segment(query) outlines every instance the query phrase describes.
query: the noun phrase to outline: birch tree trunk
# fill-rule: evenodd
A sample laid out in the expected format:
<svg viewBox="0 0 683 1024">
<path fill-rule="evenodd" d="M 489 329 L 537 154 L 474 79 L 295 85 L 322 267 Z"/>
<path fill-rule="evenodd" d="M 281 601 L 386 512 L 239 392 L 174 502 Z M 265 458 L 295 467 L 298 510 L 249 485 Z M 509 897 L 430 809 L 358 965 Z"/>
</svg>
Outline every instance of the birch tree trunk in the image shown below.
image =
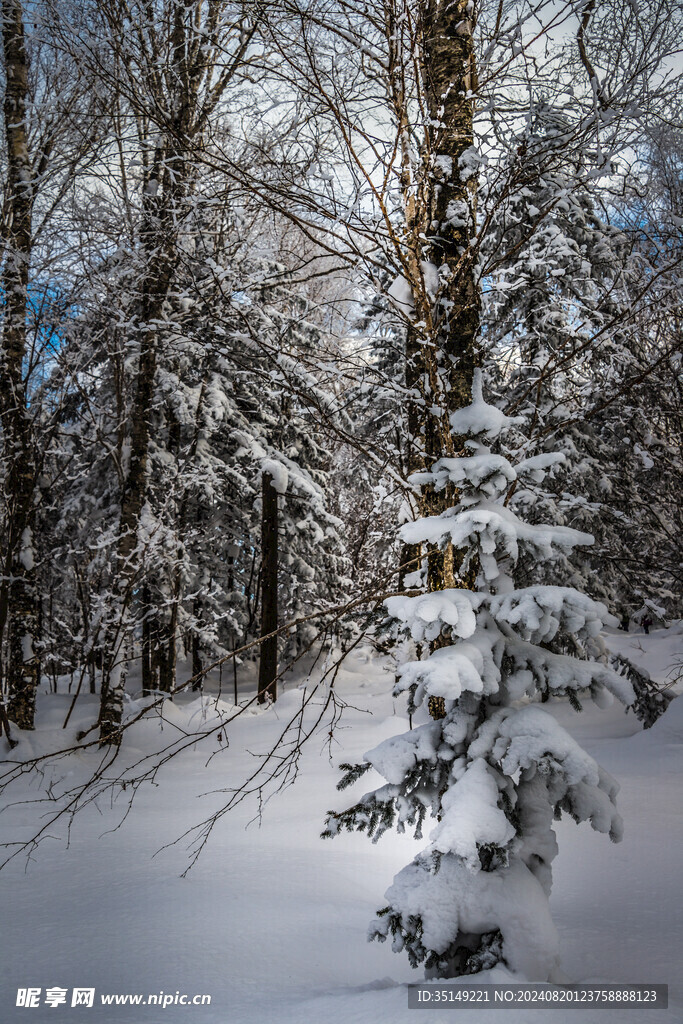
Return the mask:
<svg viewBox="0 0 683 1024">
<path fill-rule="evenodd" d="M 476 251 L 472 245 L 475 234 L 477 177 L 473 135 L 474 94 L 477 84 L 473 36 L 475 12 L 471 0 L 457 0 L 453 3 L 424 0 L 422 21 L 423 51 L 422 57 L 423 87 L 429 122 L 426 138 L 424 193 L 421 204 L 422 230 L 430 240 L 430 263 L 439 269 L 439 282 L 436 300 L 425 309 L 429 331 L 427 343 L 422 346 L 425 396 L 424 443 L 425 464 L 429 467 L 439 458 L 460 453 L 461 440 L 452 435 L 449 419 L 452 412 L 470 403 L 473 375 L 476 364 L 480 313 L 480 297 L 476 274 Z M 456 581 L 459 557 L 449 546 L 444 551 L 432 546 L 428 552 L 428 589 L 433 591 L 456 585 L 467 585 L 467 581 Z M 431 486 L 422 491 L 422 515 L 438 515 L 457 498 L 451 489 L 436 493 Z"/>
<path fill-rule="evenodd" d="M 33 176 L 29 155 L 26 110 L 28 90 L 28 66 L 21 4 L 16 0 L 2 0 L 2 33 L 6 80 L 4 114 L 7 154 L 7 178 L 2 223 L 2 298 L 4 306 L 2 320 L 2 350 L 0 354 L 0 412 L 5 463 L 5 498 L 8 527 L 3 562 L 3 580 L 0 592 L 0 639 L 7 623 L 7 687 L 9 695 L 9 717 L 24 729 L 33 729 L 38 675 L 38 662 L 35 649 L 38 625 L 38 609 L 34 560 L 36 457 L 24 369 L 27 341 L 27 300 L 32 242 Z"/>
<path fill-rule="evenodd" d="M 422 0 L 419 11 L 420 64 L 423 111 L 426 121 L 419 181 L 406 197 L 411 280 L 415 302 L 415 325 L 408 330 L 406 354 L 406 385 L 420 392 L 419 413 L 413 412 L 412 438 L 413 464 L 428 470 L 438 458 L 463 454 L 462 439 L 453 435 L 449 415 L 470 402 L 474 372 L 478 359 L 478 337 L 480 322 L 480 293 L 476 273 L 476 250 L 474 244 L 476 229 L 477 167 L 473 130 L 474 96 L 477 86 L 473 34 L 475 23 L 475 5 L 469 0 Z M 426 545 L 427 591 L 473 586 L 476 572 L 471 569 L 464 578 L 459 571 L 463 556 L 451 546 Z M 430 484 L 422 487 L 418 509 L 421 517 L 436 516 L 457 503 L 458 495 L 451 486 L 437 493 Z M 444 698 L 432 697 L 429 701 L 429 712 L 436 720 L 446 715 Z M 451 643 L 443 634 L 430 643 L 431 650 Z M 410 553 L 413 558 L 420 557 L 416 549 Z"/>
<path fill-rule="evenodd" d="M 472 245 L 475 236 L 477 175 L 473 141 L 474 93 L 477 87 L 473 35 L 475 20 L 474 4 L 467 1 L 420 0 L 413 52 L 418 54 L 420 107 L 424 121 L 422 149 L 417 167 L 410 143 L 411 118 L 404 72 L 413 55 L 401 52 L 399 17 L 393 3 L 386 4 L 391 93 L 401 150 L 401 179 L 405 217 L 406 258 L 405 265 L 414 300 L 414 316 L 406 331 L 405 382 L 408 394 L 406 472 L 427 471 L 438 458 L 457 453 L 460 440 L 452 436 L 449 415 L 470 401 L 473 374 L 476 363 L 480 300 L 475 272 L 476 252 Z M 467 583 L 458 579 L 458 553 L 430 546 L 427 551 L 427 589 L 436 590 Z M 435 493 L 432 487 L 423 487 L 419 503 L 420 516 L 437 515 L 457 499 L 452 490 Z M 420 565 L 420 545 L 402 545 L 399 584 L 403 589 L 405 575 Z"/>
</svg>

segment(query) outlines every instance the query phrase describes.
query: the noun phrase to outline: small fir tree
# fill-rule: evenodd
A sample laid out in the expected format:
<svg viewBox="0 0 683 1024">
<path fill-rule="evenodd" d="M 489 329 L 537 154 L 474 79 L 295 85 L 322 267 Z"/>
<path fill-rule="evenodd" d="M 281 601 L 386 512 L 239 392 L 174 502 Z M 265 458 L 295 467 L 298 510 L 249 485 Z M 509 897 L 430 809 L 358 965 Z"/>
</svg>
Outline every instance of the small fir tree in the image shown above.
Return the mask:
<svg viewBox="0 0 683 1024">
<path fill-rule="evenodd" d="M 622 825 L 614 803 L 619 786 L 536 701 L 550 694 L 567 697 L 576 709 L 587 692 L 600 706 L 614 694 L 628 706 L 635 698 L 629 681 L 605 665 L 588 659 L 590 641 L 611 618 L 605 606 L 570 588 L 544 585 L 516 588 L 515 573 L 527 558 L 549 562 L 592 540 L 591 536 L 566 527 L 527 524 L 505 504 L 514 481 L 537 479 L 563 460 L 562 454 L 544 453 L 514 465 L 488 447 L 511 423 L 510 419 L 483 401 L 480 370 L 476 372 L 471 405 L 451 415 L 453 433 L 466 438 L 466 457 L 438 459 L 430 473 L 415 475 L 416 484 L 457 488 L 458 504 L 439 515 L 404 525 L 400 534 L 406 543 L 451 544 L 462 556 L 461 576 L 476 572 L 476 590 L 454 589 L 388 599 L 387 610 L 417 642 L 430 645 L 427 657 L 402 666 L 394 694 L 407 693 L 417 727 L 387 740 L 366 755 L 364 765 L 348 766 L 339 788 L 347 787 L 372 766 L 387 782 L 341 813 L 330 812 L 325 837 L 344 829 L 366 831 L 375 841 L 390 828 L 412 826 L 418 839 L 428 814 L 437 821 L 428 847 L 397 875 L 369 936 L 383 941 L 391 934 L 395 951 L 405 950 L 413 967 L 424 962 L 429 975 L 444 977 L 475 973 L 501 963 L 533 980 L 551 979 L 558 965 L 558 939 L 548 910 L 552 864 L 558 849 L 551 822 L 564 812 L 619 841 Z M 564 653 L 572 637 L 575 656 Z"/>
</svg>

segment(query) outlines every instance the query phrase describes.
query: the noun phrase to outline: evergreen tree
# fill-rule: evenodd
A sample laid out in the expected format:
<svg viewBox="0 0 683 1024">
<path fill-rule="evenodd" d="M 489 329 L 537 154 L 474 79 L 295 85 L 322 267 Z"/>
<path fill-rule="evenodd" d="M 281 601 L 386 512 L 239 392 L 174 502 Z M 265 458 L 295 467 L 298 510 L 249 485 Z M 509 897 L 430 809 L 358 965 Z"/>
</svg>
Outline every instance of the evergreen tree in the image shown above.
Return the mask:
<svg viewBox="0 0 683 1024">
<path fill-rule="evenodd" d="M 516 488 L 511 506 L 527 506 L 532 521 L 545 518 L 591 531 L 597 541 L 589 551 L 576 551 L 564 567 L 567 581 L 586 589 L 624 616 L 640 603 L 639 595 L 673 594 L 671 544 L 677 518 L 667 499 L 677 473 L 671 444 L 674 419 L 662 411 L 676 385 L 669 363 L 677 343 L 668 326 L 672 284 L 660 259 L 658 285 L 652 280 L 655 263 L 643 250 L 644 232 L 629 232 L 625 200 L 617 208 L 592 180 L 593 153 L 588 149 L 570 154 L 571 122 L 565 113 L 542 101 L 532 107 L 525 131 L 517 137 L 511 151 L 504 194 L 497 194 L 495 179 L 482 200 L 490 209 L 490 225 L 483 242 L 486 283 L 484 298 L 489 378 L 510 409 L 526 414 L 529 436 L 517 440 L 528 451 L 561 450 L 567 458 L 546 489 Z M 658 295 L 658 309 L 653 309 L 650 282 Z M 661 387 L 662 375 L 670 377 L 667 386 Z M 545 567 L 533 570 L 538 580 Z"/>
<path fill-rule="evenodd" d="M 387 781 L 347 810 L 329 814 L 326 837 L 345 829 L 367 831 L 375 840 L 390 828 L 412 826 L 418 839 L 428 815 L 436 820 L 428 847 L 397 875 L 370 936 L 381 941 L 391 934 L 395 951 L 406 950 L 413 967 L 424 961 L 431 974 L 444 977 L 477 972 L 500 962 L 536 981 L 550 979 L 558 963 L 557 937 L 548 910 L 552 861 L 558 850 L 551 820 L 565 813 L 618 841 L 622 825 L 614 804 L 618 785 L 536 701 L 548 693 L 568 699 L 577 710 L 587 694 L 600 705 L 613 694 L 628 705 L 635 699 L 629 681 L 606 665 L 589 659 L 590 643 L 610 617 L 605 606 L 570 588 L 547 585 L 518 587 L 515 578 L 532 561 L 549 562 L 578 546 L 591 545 L 593 537 L 563 526 L 532 525 L 519 518 L 505 503 L 511 485 L 551 470 L 564 456 L 548 453 L 512 464 L 490 446 L 513 423 L 481 397 L 481 372 L 477 370 L 471 404 L 451 415 L 453 433 L 465 439 L 466 455 L 439 459 L 416 483 L 457 488 L 458 504 L 438 514 L 403 526 L 401 536 L 407 543 L 452 544 L 463 553 L 463 570 L 477 574 L 474 590 L 448 588 L 416 597 L 390 597 L 386 609 L 416 641 L 431 645 L 427 658 L 403 665 L 394 694 L 408 693 L 410 707 L 420 724 L 409 732 L 385 741 L 365 756 L 365 765 L 349 766 L 340 788 L 374 767 Z M 574 638 L 575 656 L 564 653 L 568 638 Z"/>
<path fill-rule="evenodd" d="M 262 594 L 260 529 L 262 472 L 270 467 L 279 491 L 279 601 L 281 623 L 337 603 L 348 591 L 345 549 L 338 518 L 331 509 L 332 427 L 344 418 L 333 390 L 314 368 L 329 343 L 316 311 L 289 281 L 288 269 L 265 255 L 268 243 L 275 252 L 278 239 L 265 240 L 262 222 L 255 227 L 262 253 L 255 257 L 250 238 L 228 213 L 212 214 L 212 196 L 207 182 L 186 225 L 185 249 L 170 283 L 164 307 L 165 344 L 157 353 L 154 388 L 150 405 L 149 478 L 141 517 L 127 628 L 141 658 L 143 691 L 173 691 L 178 657 L 191 655 L 194 676 L 204 664 L 257 637 Z M 53 522 L 55 550 L 65 552 L 54 615 L 49 622 L 51 646 L 56 641 L 57 622 L 70 624 L 67 631 L 88 638 L 86 656 L 102 663 L 118 532 L 118 508 L 127 455 L 125 425 L 136 367 L 126 355 L 125 336 L 119 325 L 128 321 L 136 302 L 134 261 L 124 252 L 91 268 L 79 295 L 80 314 L 68 325 L 49 387 L 62 395 L 60 444 L 53 446 L 54 504 L 69 513 Z M 300 652 L 316 633 L 316 626 L 300 624 L 279 644 L 286 659 Z M 70 653 L 78 664 L 78 642 Z"/>
</svg>

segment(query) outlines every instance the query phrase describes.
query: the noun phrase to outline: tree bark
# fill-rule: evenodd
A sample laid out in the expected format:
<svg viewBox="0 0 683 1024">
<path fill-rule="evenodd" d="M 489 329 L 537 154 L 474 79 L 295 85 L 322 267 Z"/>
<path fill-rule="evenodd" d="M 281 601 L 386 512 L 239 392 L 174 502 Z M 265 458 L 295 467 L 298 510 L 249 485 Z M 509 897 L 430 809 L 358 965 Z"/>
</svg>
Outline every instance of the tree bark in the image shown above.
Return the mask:
<svg viewBox="0 0 683 1024">
<path fill-rule="evenodd" d="M 440 0 L 423 0 L 420 24 L 422 87 L 428 118 L 414 218 L 417 228 L 413 233 L 413 269 L 416 322 L 423 326 L 419 346 L 408 344 L 406 378 L 420 382 L 422 417 L 421 427 L 423 467 L 428 470 L 439 458 L 464 454 L 464 439 L 453 435 L 449 415 L 470 403 L 473 377 L 479 358 L 480 292 L 476 274 L 477 253 L 474 244 L 476 229 L 477 168 L 473 129 L 474 99 L 477 83 L 473 36 L 476 12 L 468 0 L 445 3 Z M 444 548 L 427 544 L 427 591 L 437 591 L 452 587 L 473 588 L 476 573 L 461 574 L 462 554 L 449 545 Z M 457 503 L 458 495 L 452 486 L 438 492 L 429 484 L 421 489 L 420 516 L 437 516 Z M 446 714 L 443 698 L 430 698 L 429 711 L 436 720 Z M 438 272 L 438 285 L 429 287 L 423 260 L 430 264 L 429 273 Z M 431 650 L 450 644 L 450 638 L 443 635 L 431 642 Z"/>
<path fill-rule="evenodd" d="M 405 265 L 415 301 L 414 318 L 406 331 L 405 382 L 408 390 L 406 472 L 427 471 L 438 458 L 457 453 L 463 441 L 452 436 L 449 415 L 469 402 L 477 352 L 480 299 L 475 273 L 476 253 L 472 245 L 476 224 L 476 161 L 460 161 L 470 149 L 473 157 L 473 95 L 477 87 L 473 34 L 476 14 L 469 0 L 423 0 L 419 7 L 418 39 L 422 95 L 427 116 L 419 168 L 415 167 L 410 142 L 410 117 L 403 71 L 408 55 L 402 52 L 401 31 L 391 4 L 386 5 L 391 91 L 401 149 L 401 178 L 405 216 L 406 253 Z M 458 556 L 454 551 L 427 548 L 427 589 L 438 590 L 457 584 Z M 457 500 L 452 490 L 435 493 L 432 487 L 422 488 L 419 512 L 422 516 L 437 515 Z M 420 546 L 402 546 L 401 565 L 421 558 Z M 427 276 L 438 270 L 436 294 Z M 403 587 L 408 568 L 400 570 L 398 586 Z"/>
<path fill-rule="evenodd" d="M 148 498 L 149 445 L 154 429 L 154 399 L 159 339 L 163 337 L 166 301 L 181 255 L 178 240 L 188 208 L 187 201 L 196 181 L 196 165 L 192 157 L 198 148 L 209 117 L 244 55 L 256 22 L 240 40 L 232 63 L 220 75 L 215 73 L 225 54 L 219 39 L 219 5 L 207 5 L 214 29 L 207 40 L 200 13 L 204 5 L 175 4 L 169 4 L 167 24 L 170 68 L 161 76 L 153 52 L 148 52 L 144 43 L 137 57 L 148 62 L 139 73 L 144 75 L 147 94 L 153 97 L 153 104 L 136 107 L 136 82 L 127 80 L 138 124 L 151 123 L 158 132 L 158 143 L 146 171 L 140 239 L 141 269 L 139 319 L 134 331 L 139 353 L 135 396 L 130 417 L 130 464 L 121 496 L 120 525 L 112 584 L 112 604 L 107 637 L 100 718 L 100 743 L 118 743 L 125 681 L 125 650 L 130 631 L 128 613 L 140 577 L 141 553 L 138 534 L 142 511 Z M 161 673 L 166 684 L 175 669 L 175 651 L 171 651 L 168 640 L 159 647 Z M 104 15 L 116 39 L 120 28 L 115 14 L 104 4 Z M 135 24 L 135 5 L 131 5 L 131 21 Z M 110 678 L 116 678 L 116 686 L 110 685 Z M 149 138 L 142 139 L 144 151 Z"/>
<path fill-rule="evenodd" d="M 184 195 L 188 173 L 187 161 L 183 154 L 158 150 L 149 176 L 144 198 L 144 221 L 141 240 L 144 274 L 141 286 L 140 316 L 136 331 L 139 348 L 139 357 L 135 395 L 131 414 L 130 466 L 122 493 L 119 532 L 114 571 L 112 611 L 104 652 L 103 679 L 116 675 L 116 687 L 104 684 L 100 713 L 100 743 L 118 742 L 125 678 L 125 659 L 123 653 L 127 633 L 125 623 L 140 565 L 138 530 L 143 507 L 147 498 L 149 443 L 153 428 L 154 398 L 157 356 L 157 337 L 161 329 L 165 304 L 174 270 L 178 262 L 177 237 L 179 222 L 179 204 Z M 156 193 L 162 180 L 168 187 L 161 196 Z M 172 175 L 166 170 L 170 164 L 174 169 Z"/>
<path fill-rule="evenodd" d="M 156 627 L 156 618 L 153 611 L 149 583 L 146 579 L 142 587 L 141 594 L 141 609 L 142 613 L 141 634 L 141 678 L 143 695 L 148 695 L 158 689 L 158 667 L 156 655 L 156 646 L 158 642 L 158 631 Z"/>
<path fill-rule="evenodd" d="M 268 699 L 275 701 L 277 697 L 276 681 L 278 668 L 277 661 L 277 636 L 268 636 L 277 630 L 278 624 L 278 496 L 271 476 L 266 472 L 262 473 L 262 503 L 261 536 L 262 551 L 261 580 L 262 599 L 261 636 L 263 640 L 260 646 L 260 654 L 258 688 L 258 702 L 263 703 Z"/>
<path fill-rule="evenodd" d="M 3 261 L 2 284 L 3 297 L 2 350 L 0 357 L 0 417 L 2 424 L 4 456 L 6 463 L 5 496 L 8 527 L 3 561 L 4 577 L 0 594 L 0 640 L 8 623 L 7 663 L 8 715 L 22 729 L 33 729 L 39 668 L 36 650 L 38 619 L 34 548 L 35 510 L 34 496 L 37 472 L 37 459 L 27 398 L 27 386 L 23 374 L 27 343 L 27 301 L 32 239 L 32 216 L 34 197 L 33 173 L 29 156 L 26 111 L 28 91 L 28 66 L 21 4 L 16 0 L 2 0 L 2 32 L 6 81 L 4 115 L 7 150 L 7 179 L 2 221 Z"/>
<path fill-rule="evenodd" d="M 197 691 L 203 689 L 203 678 L 200 674 L 202 673 L 204 668 L 202 654 L 201 642 L 199 634 L 196 628 L 191 632 L 191 647 L 192 665 L 191 674 L 195 681 L 192 686 L 192 691 Z M 202 605 L 201 600 L 198 596 L 194 598 L 193 609 L 193 616 L 196 623 L 199 619 L 202 612 Z"/>
<path fill-rule="evenodd" d="M 478 357 L 477 346 L 480 316 L 480 296 L 476 274 L 476 251 L 472 245 L 476 228 L 476 198 L 477 178 L 473 134 L 474 92 L 477 86 L 473 36 L 475 16 L 472 3 L 462 0 L 449 4 L 434 0 L 426 0 L 423 21 L 423 88 L 430 119 L 427 141 L 425 191 L 422 207 L 425 233 L 430 237 L 430 261 L 439 268 L 439 296 L 431 311 L 431 344 L 423 346 L 425 362 L 424 377 L 427 386 L 424 447 L 427 466 L 441 457 L 457 454 L 462 448 L 462 439 L 452 436 L 449 419 L 452 412 L 470 403 L 473 376 Z M 428 551 L 428 590 L 438 590 L 455 585 L 459 558 L 451 548 Z M 456 495 L 447 489 L 437 494 L 430 486 L 423 490 L 423 515 L 437 515 L 456 501 Z"/>
</svg>

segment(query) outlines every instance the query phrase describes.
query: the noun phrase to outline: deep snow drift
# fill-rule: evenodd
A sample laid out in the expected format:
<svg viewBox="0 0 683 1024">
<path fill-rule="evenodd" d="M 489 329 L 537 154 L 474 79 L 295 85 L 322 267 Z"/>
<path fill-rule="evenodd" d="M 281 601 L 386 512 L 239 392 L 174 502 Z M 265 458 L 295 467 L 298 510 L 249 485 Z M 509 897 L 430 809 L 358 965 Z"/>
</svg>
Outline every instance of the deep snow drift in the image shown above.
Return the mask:
<svg viewBox="0 0 683 1024">
<path fill-rule="evenodd" d="M 138 791 L 129 815 L 117 831 L 132 793 L 119 785 L 78 814 L 66 845 L 63 827 L 54 826 L 29 863 L 19 855 L 3 871 L 2 1021 L 82 1019 L 95 1022 L 193 1022 L 361 1024 L 451 1019 L 453 1011 L 408 1011 L 406 983 L 423 980 L 388 944 L 366 943 L 366 931 L 394 876 L 423 844 L 392 833 L 373 846 L 362 834 L 345 834 L 324 843 L 319 837 L 327 810 L 349 804 L 349 793 L 336 793 L 340 762 L 360 760 L 365 751 L 406 728 L 405 701 L 391 699 L 394 665 L 364 649 L 348 656 L 334 687 L 348 705 L 328 747 L 327 725 L 307 742 L 296 783 L 267 803 L 259 827 L 254 800 L 246 800 L 219 821 L 199 860 L 183 879 L 189 856 L 186 840 L 161 850 L 226 802 L 230 790 L 248 777 L 302 701 L 304 677 L 288 678 L 284 694 L 273 709 L 246 712 L 227 729 L 184 751 Z M 620 782 L 619 809 L 625 821 L 624 841 L 616 846 L 605 837 L 565 819 L 556 825 L 560 852 L 555 864 L 551 906 L 561 940 L 562 968 L 569 981 L 669 983 L 669 1011 L 620 1010 L 508 1011 L 504 1020 L 592 1023 L 673 1024 L 683 1019 L 681 882 L 683 730 L 683 700 L 675 700 L 664 717 L 648 732 L 618 704 L 600 711 L 587 700 L 582 715 L 562 701 L 545 705 L 595 759 Z M 31 836 L 56 806 L 42 801 L 49 783 L 55 796 L 86 778 L 102 757 L 94 749 L 50 764 L 43 777 L 25 778 L 11 789 L 1 822 L 3 843 Z M 114 772 L 207 723 L 219 724 L 214 700 L 184 694 L 157 716 L 130 729 Z M 28 756 L 61 746 L 94 720 L 94 697 L 81 697 L 66 731 L 61 728 L 71 698 L 66 694 L 40 696 L 37 733 L 24 736 L 14 755 Z M 683 624 L 645 636 L 610 632 L 606 640 L 660 680 L 670 682 L 673 665 L 683 660 Z M 95 987 L 95 1007 L 15 1007 L 18 987 Z M 101 1006 L 100 994 L 210 993 L 211 1006 Z M 487 1016 L 484 1010 L 458 1010 L 457 1019 L 468 1024 Z M 519 980 L 499 969 L 475 980 Z M 358 795 L 372 785 L 367 776 L 356 785 Z M 228 699 L 217 706 L 226 715 L 234 709 Z M 240 684 L 248 697 L 249 679 Z"/>
</svg>

